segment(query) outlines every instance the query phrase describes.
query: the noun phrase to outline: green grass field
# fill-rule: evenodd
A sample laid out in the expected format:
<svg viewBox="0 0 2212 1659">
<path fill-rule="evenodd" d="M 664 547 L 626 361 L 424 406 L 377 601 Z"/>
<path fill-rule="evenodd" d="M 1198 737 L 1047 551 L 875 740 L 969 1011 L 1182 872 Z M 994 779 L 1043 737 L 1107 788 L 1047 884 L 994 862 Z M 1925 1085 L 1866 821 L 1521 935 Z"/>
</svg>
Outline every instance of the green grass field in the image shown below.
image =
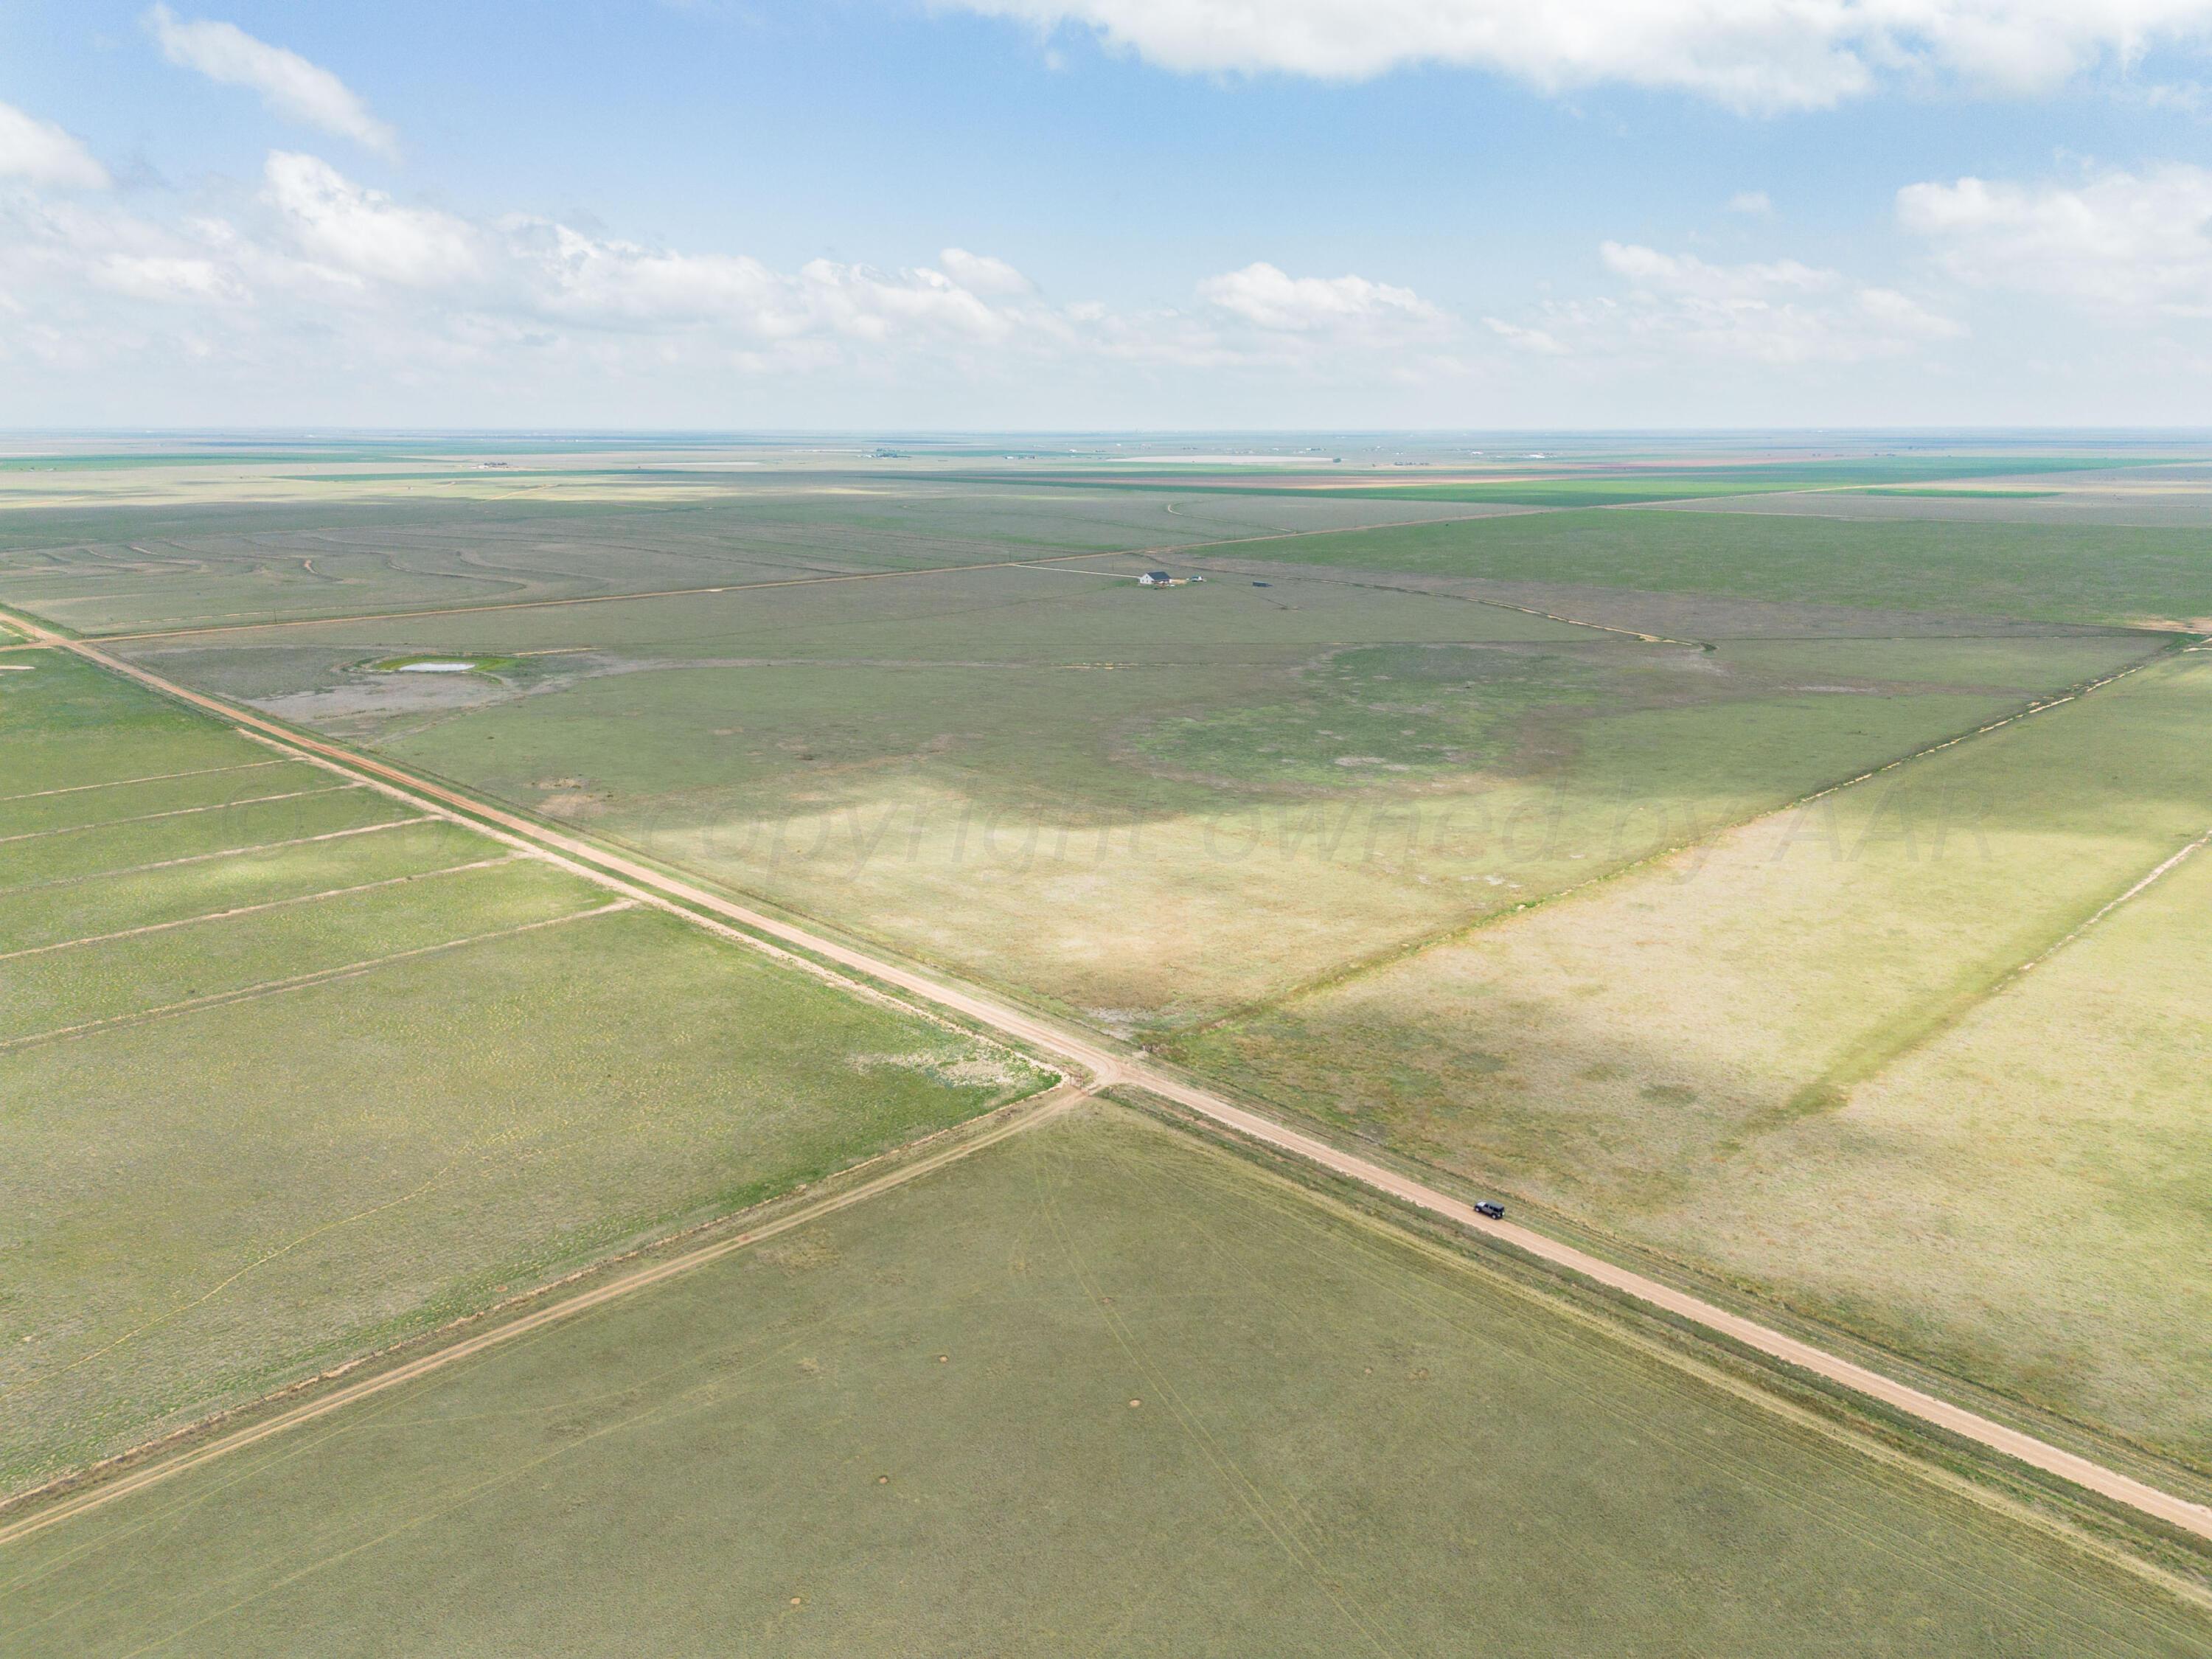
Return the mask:
<svg viewBox="0 0 2212 1659">
<path fill-rule="evenodd" d="M 2109 623 L 2212 617 L 2212 548 L 2201 532 L 2132 527 L 1894 520 L 1881 522 L 1632 509 L 1547 514 L 1306 538 L 1271 545 L 1268 558 L 1372 571 L 1630 589 L 1644 592 L 2045 621 Z"/>
<path fill-rule="evenodd" d="M 2156 635 L 2069 633 L 1772 640 L 1766 611 L 1704 617 L 1735 624 L 1708 649 L 1581 626 L 1449 592 L 1352 582 L 1272 563 L 1267 586 L 1227 576 L 1162 595 L 1123 580 L 1143 562 L 1102 558 L 1076 570 L 980 569 L 928 578 L 472 616 L 325 624 L 131 647 L 156 670 L 386 749 L 396 757 L 988 980 L 1031 992 L 1115 1029 L 1170 1029 L 1285 990 L 1352 961 L 1574 884 L 1992 719 L 2033 696 L 2107 672 L 2164 644 Z M 525 665 L 496 677 L 380 675 L 374 663 L 436 652 L 505 654 Z"/>
<path fill-rule="evenodd" d="M 378 481 L 341 476 L 288 506 L 223 504 L 11 511 L 0 528 L 0 595 L 87 634 L 229 626 L 254 620 L 463 607 L 657 591 L 769 584 L 890 570 L 990 563 L 1358 525 L 1459 516 L 1480 508 L 1229 496 L 1161 501 L 1108 490 L 1083 493 L 923 484 L 829 487 L 799 479 L 766 480 L 740 490 L 722 481 L 687 494 L 668 479 L 635 478 L 622 499 L 580 501 L 570 475 L 546 483 L 544 500 L 448 501 L 441 506 L 390 497 Z"/>
<path fill-rule="evenodd" d="M 1690 851 L 1653 869 L 1181 1042 L 1176 1056 L 1273 1100 L 1583 1216 L 1957 1371 L 2212 1469 L 2211 1365 L 2184 1304 L 2201 1290 L 2195 1222 L 2212 1193 L 2212 1164 L 2172 1154 L 2209 1103 L 2204 1083 L 2174 1064 L 2172 1042 L 2109 1042 L 2094 1001 L 2057 1006 L 2040 978 L 2041 1042 L 2000 1014 L 2023 994 L 1990 992 L 2212 825 L 2212 766 L 2197 736 L 2212 708 L 2212 659 L 2189 653 L 2081 700 Z M 1885 1098 L 1990 1021 L 2019 1034 L 2016 1049 L 1980 1042 L 1972 1111 L 1983 1159 L 1959 1156 L 1964 1096 L 1923 1085 L 1872 1135 L 1860 1101 Z M 2117 1157 L 2106 1108 L 2090 1102 L 2134 1101 L 2135 1155 Z M 1886 1178 L 1923 1139 L 1929 1164 L 1906 1188 Z M 2076 1052 L 2099 1056 L 2094 1097 L 2087 1079 L 2047 1057 Z M 2156 985 L 2179 970 L 2154 956 L 2141 969 Z M 1963 1242 L 2002 1236 L 1996 1257 Z"/>
<path fill-rule="evenodd" d="M 951 450 L 910 474 L 618 453 L 441 477 L 436 447 L 291 463 L 97 467 L 0 480 L 0 602 L 95 634 L 137 662 L 1124 1037 L 1329 1133 L 1483 1184 L 1542 1225 L 1650 1258 L 1909 1374 L 1990 1388 L 2192 1492 L 2212 1468 L 2203 1249 L 2205 851 L 2074 934 L 2212 826 L 2212 662 L 2180 630 L 2212 616 L 2212 547 L 2201 532 L 2063 519 L 2102 483 L 2075 458 L 1928 457 L 1698 469 L 1563 463 L 1486 502 L 1193 479 L 950 474 Z M 2212 1653 L 2209 1616 L 2069 1540 L 1960 1493 L 1118 1107 L 1086 1106 L 886 1195 L 0 1550 L 0 1650 L 618 1652 L 677 1627 L 718 1651 Z M 997 1049 L 745 949 L 49 651 L 12 650 L 0 684 L 0 1486 L 3 1495 L 1036 1091 L 1043 1075 Z M 1810 489 L 1759 515 L 1685 491 Z"/>
<path fill-rule="evenodd" d="M 609 911 L 605 889 L 295 762 L 56 652 L 0 690 L 0 1250 L 10 1264 L 0 1297 L 0 1491 L 14 1491 L 455 1316 L 656 1231 L 754 1202 L 1037 1087 L 1029 1067 L 949 1031 L 862 1000 L 650 909 Z M 333 829 L 309 804 L 342 799 L 353 817 Z M 311 783 L 328 792 L 271 809 L 265 799 Z"/>
<path fill-rule="evenodd" d="M 1453 1258 L 1383 1231 L 1139 1118 L 1096 1107 L 1011 1139 L 904 1188 L 0 1550 L 0 1644 L 16 1655 L 607 1652 L 698 1649 L 834 1656 L 986 1653 L 1981 1655 L 2185 1655 L 2212 1652 L 2212 1619 L 2078 1548 L 1875 1459 L 1553 1310 Z"/>
</svg>

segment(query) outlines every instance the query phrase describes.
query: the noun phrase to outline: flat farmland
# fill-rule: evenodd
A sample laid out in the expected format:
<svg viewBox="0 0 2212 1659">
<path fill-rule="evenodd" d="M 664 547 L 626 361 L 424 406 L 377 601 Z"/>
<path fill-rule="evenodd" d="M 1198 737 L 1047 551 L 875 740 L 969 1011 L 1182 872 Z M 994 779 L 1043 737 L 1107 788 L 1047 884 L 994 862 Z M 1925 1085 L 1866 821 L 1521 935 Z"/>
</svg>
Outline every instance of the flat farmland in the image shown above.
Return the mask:
<svg viewBox="0 0 2212 1659">
<path fill-rule="evenodd" d="M 0 1492 L 14 1492 L 455 1317 L 668 1226 L 738 1208 L 1030 1091 L 1042 1077 L 1012 1056 L 787 968 L 477 833 L 291 759 L 57 652 L 34 652 L 0 694 Z"/>
<path fill-rule="evenodd" d="M 1078 487 L 844 477 L 769 486 L 631 479 L 613 499 L 381 510 L 356 479 L 349 513 L 201 514 L 0 554 L 0 601 L 57 604 L 133 661 L 1146 1047 L 1251 1102 L 1510 1197 L 1516 1217 L 1644 1259 L 1902 1374 L 1989 1388 L 2180 1492 L 2212 1468 L 2195 1248 L 2203 1203 L 2190 861 L 2074 936 L 2212 824 L 2212 658 L 2179 649 L 2212 563 L 2186 536 L 1607 510 L 1462 513 L 1258 489 Z M 1425 1322 L 1473 1281 L 1116 1110 L 1054 1121 L 699 1279 L 468 1362 L 200 1477 L 66 1522 L 23 1581 L 57 1643 L 314 1649 L 372 1626 L 405 1651 L 433 1620 L 480 1650 L 605 1651 L 678 1605 L 798 1651 L 933 1650 L 971 1617 L 1068 1649 L 1421 1651 L 1481 1635 L 1519 1651 L 1883 1651 L 2190 1650 L 2201 1626 L 2076 1553 L 1492 1285 L 1449 1341 Z M 8 1097 L 69 1103 L 1 1120 L 25 1189 L 0 1354 L 0 1434 L 15 1487 L 963 1120 L 1042 1083 L 1002 1052 L 772 963 L 526 854 L 38 651 L 1 681 L 0 1055 Z M 1062 1443 L 1054 1412 L 1089 1389 L 1120 1413 Z M 1455 1382 L 1441 1401 L 1356 1395 L 1383 1376 Z M 59 663 L 83 692 L 5 720 Z M 1077 1342 L 1050 1249 L 1101 1325 Z M 1177 1439 L 1114 1461 L 1165 1401 Z M 1597 1540 L 1589 1564 L 1558 1580 L 1560 1539 Z M 981 1394 L 915 1394 L 957 1376 L 988 1355 Z M 875 1511 L 927 1468 L 927 1505 Z"/>
<path fill-rule="evenodd" d="M 2148 620 L 2182 623 L 2212 615 L 2212 550 L 2198 530 L 2086 524 L 1990 522 L 1985 511 L 1942 522 L 1926 516 L 1872 519 L 1637 508 L 1528 514 L 1486 521 L 1395 527 L 1306 538 L 1271 547 L 1268 557 L 1366 571 L 1577 585 L 1748 600 L 1864 607 L 1975 617 L 2129 624 Z"/>
<path fill-rule="evenodd" d="M 2174 1060 L 2190 1026 L 2154 1041 L 2149 1027 L 2174 1018 L 2178 940 L 2107 969 L 2114 992 L 2057 1003 L 2044 975 L 2087 987 L 2074 953 L 2112 965 L 2178 901 L 2157 887 L 2074 944 L 2074 932 L 2212 828 L 2212 770 L 2197 735 L 2212 708 L 2212 659 L 2188 652 L 2067 704 L 1678 854 L 1634 875 L 1186 1039 L 1177 1057 L 1270 1100 L 1550 1204 L 2016 1396 L 2212 1468 L 2203 1325 L 2185 1312 L 2197 1289 L 2206 1164 L 2180 1149 L 2206 1101 L 2202 1079 Z M 2109 1004 L 2140 984 L 2139 1042 L 2112 1041 Z M 1930 1070 L 1971 1052 L 1979 1083 Z M 1972 1033 L 2008 1031 L 2014 1048 Z"/>
<path fill-rule="evenodd" d="M 1772 639 L 1768 608 L 1733 617 L 1743 637 L 1656 638 L 1514 605 L 1253 561 L 1166 593 L 1133 584 L 1146 561 L 1104 554 L 1060 568 L 974 569 L 895 580 L 463 616 L 392 618 L 135 642 L 125 648 L 154 670 L 307 723 L 980 978 L 1043 996 L 1109 1030 L 1170 1030 L 1287 991 L 1361 959 L 1587 881 L 2140 659 L 2168 642 L 2159 635 L 2055 628 L 1895 635 L 1878 616 L 1826 611 L 1827 637 Z M 433 677 L 380 672 L 380 662 L 436 653 L 507 661 L 496 672 Z"/>
<path fill-rule="evenodd" d="M 378 501 L 368 485 L 348 487 L 319 513 L 314 503 L 247 512 L 234 526 L 172 508 L 50 514 L 44 541 L 37 510 L 14 512 L 0 550 L 0 595 L 87 635 L 227 626 L 258 620 L 587 599 L 611 594 L 738 586 L 1040 557 L 1480 514 L 1484 508 L 1227 496 L 1171 501 L 1121 493 L 765 482 L 693 495 L 667 477 L 640 479 L 628 503 L 568 500 L 574 482 L 551 481 L 545 501 L 452 504 L 443 517 L 426 504 Z"/>
<path fill-rule="evenodd" d="M 1759 517 L 1811 517 L 1862 524 L 1917 520 L 1988 525 L 2007 523 L 2044 527 L 2101 526 L 2201 531 L 2212 526 L 2212 501 L 2199 484 L 2160 484 L 2155 471 L 2124 487 L 2071 480 L 2063 488 L 2018 491 L 1979 489 L 1951 494 L 1895 492 L 1780 494 L 1667 504 L 1676 510 Z"/>
<path fill-rule="evenodd" d="M 0 1547 L 0 1642 L 13 1654 L 614 1653 L 663 1650 L 672 1623 L 720 1650 L 847 1656 L 934 1652 L 1545 1653 L 2192 1655 L 2212 1651 L 2207 1613 L 2075 1545 L 1722 1387 L 1492 1277 L 1121 1110 L 1095 1106 L 1036 1126 L 897 1189 Z"/>
</svg>

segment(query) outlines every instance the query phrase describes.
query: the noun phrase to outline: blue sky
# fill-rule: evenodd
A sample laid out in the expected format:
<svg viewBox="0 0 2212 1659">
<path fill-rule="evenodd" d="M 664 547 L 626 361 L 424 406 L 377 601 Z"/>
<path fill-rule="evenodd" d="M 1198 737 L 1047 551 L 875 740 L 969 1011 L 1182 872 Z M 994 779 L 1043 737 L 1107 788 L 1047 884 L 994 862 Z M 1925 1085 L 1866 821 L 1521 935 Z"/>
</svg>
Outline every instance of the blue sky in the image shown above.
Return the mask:
<svg viewBox="0 0 2212 1659">
<path fill-rule="evenodd" d="M 2212 0 L 1578 0 L 1540 8 L 1486 0 L 981 0 L 763 3 L 133 5 L 21 0 L 0 19 L 0 414 L 8 425 L 308 423 L 1015 427 L 2212 423 L 2212 100 L 2203 91 Z"/>
</svg>

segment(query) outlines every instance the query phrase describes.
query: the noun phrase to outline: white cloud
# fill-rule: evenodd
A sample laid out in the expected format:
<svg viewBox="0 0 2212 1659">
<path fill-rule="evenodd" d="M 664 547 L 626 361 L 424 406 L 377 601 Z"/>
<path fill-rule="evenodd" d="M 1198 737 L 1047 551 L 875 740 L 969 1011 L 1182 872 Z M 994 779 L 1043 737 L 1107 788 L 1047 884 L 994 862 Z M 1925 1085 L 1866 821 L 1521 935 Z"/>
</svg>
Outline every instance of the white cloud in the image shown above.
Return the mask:
<svg viewBox="0 0 2212 1659">
<path fill-rule="evenodd" d="M 1177 71 L 1279 72 L 1339 80 L 1365 78 L 1411 64 L 1434 64 L 1491 69 L 1553 90 L 1609 82 L 1690 91 L 1745 110 L 1820 107 L 1868 91 L 1881 78 L 1948 75 L 2012 92 L 2046 89 L 2103 62 L 2129 62 L 2147 48 L 2170 44 L 2201 45 L 2212 36 L 2212 0 L 939 0 L 939 3 L 1052 29 L 1066 24 L 1091 29 L 1109 45 Z"/>
<path fill-rule="evenodd" d="M 180 21 L 166 4 L 156 3 L 145 14 L 145 21 L 168 61 L 224 84 L 242 86 L 258 92 L 270 108 L 283 117 L 345 137 L 387 155 L 397 152 L 396 135 L 388 125 L 373 115 L 364 100 L 332 72 L 286 49 L 266 43 L 222 21 Z"/>
<path fill-rule="evenodd" d="M 1840 280 L 1836 272 L 1813 268 L 1793 260 L 1726 266 L 1711 264 L 1692 255 L 1668 255 L 1646 246 L 1607 241 L 1601 245 L 1601 257 L 1608 268 L 1647 289 L 1714 304 L 1763 303 L 1775 294 L 1815 291 L 1834 287 Z"/>
<path fill-rule="evenodd" d="M 272 153 L 258 189 L 215 185 L 182 210 L 165 197 L 0 191 L 0 400 L 23 419 L 124 419 L 166 386 L 163 419 L 229 417 L 511 422 L 517 420 L 782 424 L 1126 422 L 1368 423 L 1575 418 L 1574 408 L 1662 421 L 1724 416 L 1729 386 L 1796 390 L 1845 384 L 1833 366 L 1865 363 L 1916 376 L 1926 349 L 1961 331 L 1908 293 L 1791 259 L 1729 264 L 1625 242 L 1598 250 L 1599 287 L 1583 298 L 1480 318 L 1473 329 L 1415 290 L 1366 275 L 1299 276 L 1263 261 L 1203 277 L 1178 302 L 1148 306 L 1046 299 L 1004 259 L 971 254 L 903 267 L 818 260 L 785 269 L 740 252 L 649 246 L 532 216 L 472 218 L 373 191 L 313 155 Z M 1818 401 L 1771 405 L 1796 420 L 1834 414 Z M 1640 385 L 1645 402 L 1623 403 L 1614 389 Z"/>
<path fill-rule="evenodd" d="M 89 267 L 89 278 L 100 288 L 128 297 L 160 302 L 232 302 L 246 297 L 241 283 L 211 259 L 169 254 L 115 254 L 106 256 Z"/>
<path fill-rule="evenodd" d="M 449 286 L 479 274 L 485 262 L 478 234 L 470 225 L 442 212 L 396 204 L 387 194 L 357 185 L 317 157 L 277 151 L 267 158 L 265 201 L 277 211 L 300 251 L 329 273 L 355 283 L 373 280 L 415 289 Z"/>
<path fill-rule="evenodd" d="M 1898 192 L 1897 209 L 1902 226 L 1929 240 L 1945 269 L 1966 283 L 2054 295 L 2114 314 L 2212 316 L 2212 170 L 2177 162 L 2136 173 L 2111 170 L 2079 183 L 2028 185 L 1966 177 L 1950 184 L 1917 183 Z"/>
<path fill-rule="evenodd" d="M 1354 274 L 1334 278 L 1293 277 L 1271 264 L 1256 262 L 1244 268 L 1204 279 L 1197 287 L 1202 299 L 1264 329 L 1296 333 L 1366 331 L 1379 328 L 1431 331 L 1447 322 L 1443 313 L 1410 289 L 1376 283 Z"/>
<path fill-rule="evenodd" d="M 1837 271 L 1790 260 L 1722 264 L 1638 245 L 1606 242 L 1599 250 L 1603 264 L 1628 284 L 1625 293 L 1545 307 L 1532 324 L 1486 319 L 1492 331 L 1518 350 L 1614 362 L 1658 358 L 1742 362 L 1784 368 L 1818 363 L 1845 363 L 1907 355 L 1965 333 L 1963 327 L 1894 289 L 1854 283 Z"/>
<path fill-rule="evenodd" d="M 1728 211 L 1753 216 L 1770 216 L 1774 211 L 1772 201 L 1767 192 L 1761 191 L 1747 191 L 1733 194 L 1725 204 Z"/>
<path fill-rule="evenodd" d="M 1541 356 L 1569 356 L 1569 349 L 1547 330 L 1518 325 L 1494 317 L 1486 317 L 1483 320 L 1487 328 L 1515 349 Z"/>
<path fill-rule="evenodd" d="M 972 253 L 958 247 L 947 247 L 940 252 L 940 262 L 945 274 L 960 287 L 975 294 L 993 296 L 1025 294 L 1033 291 L 1033 284 L 1018 270 L 1001 259 Z"/>
<path fill-rule="evenodd" d="M 0 179 L 14 179 L 46 187 L 100 189 L 111 183 L 106 171 L 79 142 L 58 125 L 0 102 Z"/>
</svg>

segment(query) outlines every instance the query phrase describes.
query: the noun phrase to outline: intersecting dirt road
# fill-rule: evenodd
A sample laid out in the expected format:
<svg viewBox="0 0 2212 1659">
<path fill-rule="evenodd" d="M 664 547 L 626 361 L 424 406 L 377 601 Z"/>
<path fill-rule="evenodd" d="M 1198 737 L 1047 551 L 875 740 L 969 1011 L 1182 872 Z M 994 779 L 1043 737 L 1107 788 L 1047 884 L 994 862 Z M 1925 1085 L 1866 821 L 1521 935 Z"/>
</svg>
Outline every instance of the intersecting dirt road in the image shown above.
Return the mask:
<svg viewBox="0 0 2212 1659">
<path fill-rule="evenodd" d="M 250 710 L 174 684 L 86 641 L 67 637 L 20 613 L 0 610 L 0 618 L 39 643 L 62 649 L 366 781 L 490 825 L 631 890 L 639 889 L 953 1012 L 1089 1073 L 1093 1091 L 1123 1084 L 1139 1086 L 1250 1141 L 1270 1146 L 1595 1284 L 2199 1538 L 2212 1540 L 2212 1506 L 2199 1504 L 1663 1283 L 1528 1228 L 1482 1216 L 1462 1200 L 1246 1109 L 1135 1056 L 1118 1053 L 1084 1034 L 919 971 L 880 958 L 737 902 L 586 840 L 556 830 L 379 759 L 303 734 Z"/>
</svg>

